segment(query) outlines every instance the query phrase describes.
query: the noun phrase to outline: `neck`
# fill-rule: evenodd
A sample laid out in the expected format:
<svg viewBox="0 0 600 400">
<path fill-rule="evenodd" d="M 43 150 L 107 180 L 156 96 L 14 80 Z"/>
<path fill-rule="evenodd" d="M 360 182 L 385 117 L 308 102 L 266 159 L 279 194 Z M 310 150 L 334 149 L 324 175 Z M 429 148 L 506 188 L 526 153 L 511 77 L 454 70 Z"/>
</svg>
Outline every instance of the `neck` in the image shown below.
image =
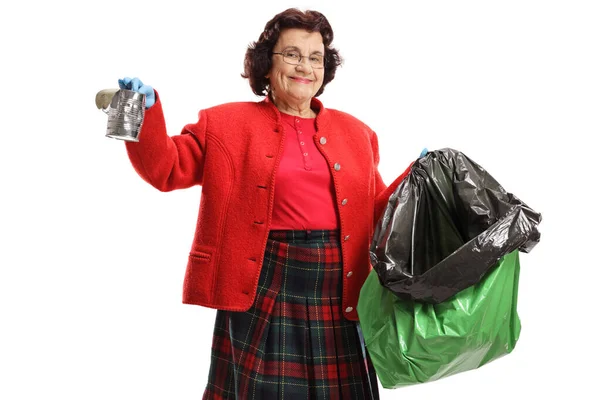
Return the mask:
<svg viewBox="0 0 600 400">
<path fill-rule="evenodd" d="M 310 108 L 311 100 L 301 103 L 296 103 L 292 104 L 281 100 L 276 97 L 272 92 L 270 96 L 273 102 L 280 112 L 287 114 L 301 117 L 306 118 L 316 118 L 316 113 Z"/>
</svg>

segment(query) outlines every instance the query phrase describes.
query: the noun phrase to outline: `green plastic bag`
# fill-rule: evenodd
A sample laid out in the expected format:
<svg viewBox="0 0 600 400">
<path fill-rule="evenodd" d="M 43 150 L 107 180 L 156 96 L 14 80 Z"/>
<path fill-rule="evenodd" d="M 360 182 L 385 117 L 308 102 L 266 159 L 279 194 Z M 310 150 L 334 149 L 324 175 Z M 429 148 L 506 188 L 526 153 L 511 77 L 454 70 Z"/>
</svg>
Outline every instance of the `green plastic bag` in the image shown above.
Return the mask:
<svg viewBox="0 0 600 400">
<path fill-rule="evenodd" d="M 381 285 L 376 271 L 372 270 L 361 290 L 357 310 L 366 346 L 382 386 L 389 389 L 419 383 L 429 382 L 461 372 L 477 368 L 512 351 L 519 337 L 521 327 L 516 308 L 520 267 L 518 251 L 516 250 L 501 258 L 478 283 L 461 291 L 451 298 L 439 304 L 433 304 L 409 300 L 403 300 Z"/>
</svg>

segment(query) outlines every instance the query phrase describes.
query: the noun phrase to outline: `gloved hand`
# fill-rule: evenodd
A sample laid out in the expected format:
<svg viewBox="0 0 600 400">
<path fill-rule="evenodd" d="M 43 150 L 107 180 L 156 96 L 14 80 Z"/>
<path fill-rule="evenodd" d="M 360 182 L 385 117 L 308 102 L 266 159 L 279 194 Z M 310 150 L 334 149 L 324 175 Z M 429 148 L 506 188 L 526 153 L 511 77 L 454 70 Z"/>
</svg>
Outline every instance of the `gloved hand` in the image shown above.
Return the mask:
<svg viewBox="0 0 600 400">
<path fill-rule="evenodd" d="M 155 96 L 154 89 L 148 85 L 144 85 L 142 81 L 138 78 L 132 78 L 127 77 L 118 80 L 118 82 L 120 89 L 126 89 L 141 93 L 146 96 L 145 103 L 145 108 L 148 109 L 154 105 L 155 101 Z"/>
<path fill-rule="evenodd" d="M 420 158 L 421 158 L 427 155 L 428 151 L 428 149 L 427 148 L 423 148 L 423 149 L 419 157 Z"/>
</svg>

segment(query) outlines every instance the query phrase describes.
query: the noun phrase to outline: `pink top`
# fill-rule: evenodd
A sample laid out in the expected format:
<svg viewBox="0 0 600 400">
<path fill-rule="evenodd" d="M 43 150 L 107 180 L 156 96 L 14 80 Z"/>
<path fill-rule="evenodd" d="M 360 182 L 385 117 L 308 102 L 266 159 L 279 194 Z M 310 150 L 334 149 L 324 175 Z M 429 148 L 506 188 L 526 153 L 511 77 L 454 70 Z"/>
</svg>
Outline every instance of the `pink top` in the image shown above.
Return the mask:
<svg viewBox="0 0 600 400">
<path fill-rule="evenodd" d="M 275 230 L 282 229 L 300 230 L 321 229 L 338 229 L 339 225 L 334 202 L 335 195 L 333 181 L 326 160 L 317 148 L 314 142 L 316 131 L 314 118 L 304 118 L 281 113 L 281 116 L 285 131 L 285 142 L 279 168 L 276 176 L 274 200 L 271 229 Z"/>
</svg>

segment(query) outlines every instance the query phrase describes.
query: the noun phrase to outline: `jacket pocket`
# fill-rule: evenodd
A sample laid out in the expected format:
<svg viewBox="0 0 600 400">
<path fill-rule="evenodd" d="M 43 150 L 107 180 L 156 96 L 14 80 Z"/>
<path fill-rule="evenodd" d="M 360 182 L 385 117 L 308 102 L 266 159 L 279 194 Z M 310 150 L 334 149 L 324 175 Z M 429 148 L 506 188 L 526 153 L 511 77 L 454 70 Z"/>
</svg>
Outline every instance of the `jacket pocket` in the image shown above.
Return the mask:
<svg viewBox="0 0 600 400">
<path fill-rule="evenodd" d="M 207 302 L 212 302 L 212 297 L 215 273 L 213 263 L 214 255 L 212 250 L 203 249 L 201 250 L 193 250 L 188 257 L 188 262 L 184 284 L 188 292 L 191 292 L 198 296 Z"/>
</svg>

